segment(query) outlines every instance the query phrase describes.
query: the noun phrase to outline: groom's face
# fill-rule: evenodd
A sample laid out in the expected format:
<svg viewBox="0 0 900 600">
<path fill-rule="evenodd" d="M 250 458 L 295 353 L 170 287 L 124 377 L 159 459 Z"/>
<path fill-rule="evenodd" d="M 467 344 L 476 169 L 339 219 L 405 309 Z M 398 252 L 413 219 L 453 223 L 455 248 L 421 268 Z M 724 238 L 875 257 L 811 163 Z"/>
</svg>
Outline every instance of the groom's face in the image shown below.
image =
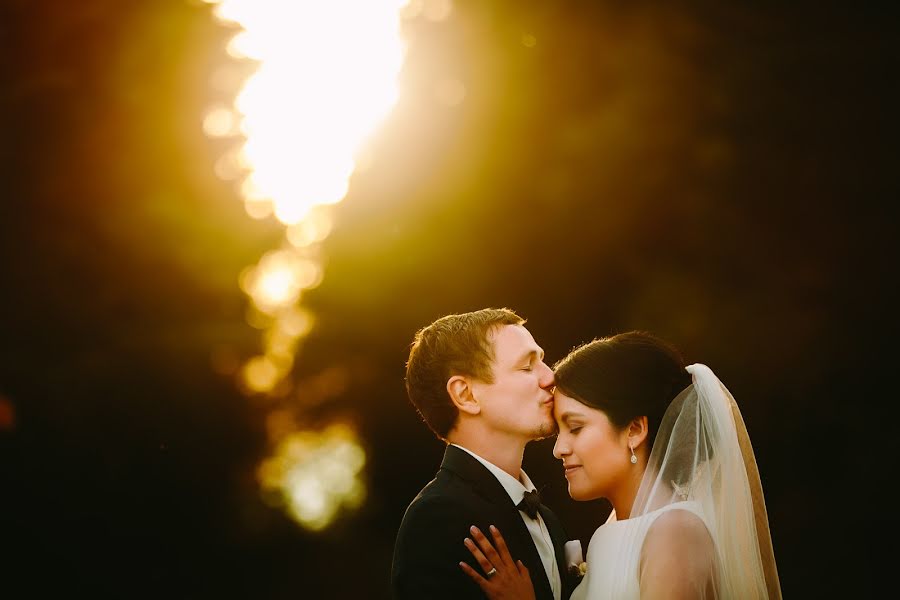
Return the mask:
<svg viewBox="0 0 900 600">
<path fill-rule="evenodd" d="M 481 407 L 483 416 L 493 429 L 530 439 L 541 439 L 555 433 L 556 426 L 553 417 L 553 372 L 543 361 L 544 352 L 537 344 L 528 330 L 523 325 L 504 325 L 491 332 L 494 357 L 492 368 L 494 382 L 488 383 L 479 381 L 473 382 L 473 392 Z"/>
</svg>

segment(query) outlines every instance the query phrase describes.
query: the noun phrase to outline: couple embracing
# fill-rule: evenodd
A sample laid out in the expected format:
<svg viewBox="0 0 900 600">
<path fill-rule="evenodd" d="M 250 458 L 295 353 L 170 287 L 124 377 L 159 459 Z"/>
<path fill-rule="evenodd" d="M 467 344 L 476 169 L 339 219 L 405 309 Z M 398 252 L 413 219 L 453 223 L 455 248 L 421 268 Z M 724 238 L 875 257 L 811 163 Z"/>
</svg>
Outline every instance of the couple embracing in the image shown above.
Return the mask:
<svg viewBox="0 0 900 600">
<path fill-rule="evenodd" d="M 744 423 L 733 397 L 705 364 L 686 365 L 674 346 L 648 333 L 635 331 L 595 340 L 576 348 L 551 369 L 521 317 L 506 309 L 485 309 L 441 318 L 417 332 L 407 363 L 406 381 L 408 396 L 427 425 L 447 446 L 439 472 L 408 506 L 395 541 L 391 595 L 396 599 L 503 599 L 578 600 L 656 598 L 781 598 L 759 474 Z M 552 454 L 563 462 L 570 496 L 577 500 L 608 499 L 614 508 L 608 519 L 591 537 L 584 562 L 568 540 L 561 522 L 540 500 L 534 484 L 521 467 L 528 442 L 557 435 Z"/>
</svg>

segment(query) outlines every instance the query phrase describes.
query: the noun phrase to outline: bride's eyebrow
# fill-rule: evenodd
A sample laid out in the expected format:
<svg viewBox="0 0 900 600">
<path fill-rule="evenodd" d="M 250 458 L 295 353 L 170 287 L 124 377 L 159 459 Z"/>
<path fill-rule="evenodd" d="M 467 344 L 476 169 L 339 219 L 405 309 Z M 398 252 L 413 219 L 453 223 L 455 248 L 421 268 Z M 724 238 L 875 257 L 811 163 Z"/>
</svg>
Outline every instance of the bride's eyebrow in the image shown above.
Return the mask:
<svg viewBox="0 0 900 600">
<path fill-rule="evenodd" d="M 582 413 L 573 412 L 569 411 L 562 414 L 559 419 L 562 422 L 568 424 L 571 420 L 576 419 L 583 417 Z"/>
</svg>

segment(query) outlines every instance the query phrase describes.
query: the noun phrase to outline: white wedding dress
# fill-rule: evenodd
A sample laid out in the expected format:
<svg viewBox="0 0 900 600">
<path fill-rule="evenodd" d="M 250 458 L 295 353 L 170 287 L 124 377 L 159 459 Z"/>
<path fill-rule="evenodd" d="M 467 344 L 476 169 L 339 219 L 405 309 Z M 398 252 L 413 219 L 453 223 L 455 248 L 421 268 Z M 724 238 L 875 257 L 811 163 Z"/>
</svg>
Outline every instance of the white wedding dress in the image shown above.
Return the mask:
<svg viewBox="0 0 900 600">
<path fill-rule="evenodd" d="M 618 521 L 614 514 L 593 534 L 586 553 L 587 572 L 571 596 L 571 600 L 639 599 L 643 575 L 646 589 L 678 589 L 692 597 L 727 599 L 780 600 L 781 593 L 760 479 L 746 427 L 733 396 L 706 365 L 696 364 L 687 367 L 694 380 L 670 405 L 661 422 L 629 519 Z"/>
<path fill-rule="evenodd" d="M 702 521 L 699 504 L 691 500 L 670 504 L 648 514 L 617 522 L 614 511 L 605 524 L 597 529 L 589 542 L 586 560 L 588 567 L 587 572 L 572 594 L 570 600 L 601 600 L 606 599 L 627 600 L 640 599 L 640 584 L 639 573 L 643 542 L 647 532 L 655 520 L 665 512 L 675 509 L 687 510 L 698 516 Z"/>
</svg>

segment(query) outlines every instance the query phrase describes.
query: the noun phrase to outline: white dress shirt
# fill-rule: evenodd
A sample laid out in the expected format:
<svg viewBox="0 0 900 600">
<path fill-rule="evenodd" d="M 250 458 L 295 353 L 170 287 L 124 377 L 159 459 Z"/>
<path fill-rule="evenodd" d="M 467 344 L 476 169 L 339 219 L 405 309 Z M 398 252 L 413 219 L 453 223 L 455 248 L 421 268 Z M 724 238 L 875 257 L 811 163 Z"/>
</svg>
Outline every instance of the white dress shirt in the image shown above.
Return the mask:
<svg viewBox="0 0 900 600">
<path fill-rule="evenodd" d="M 533 519 L 522 511 L 519 511 L 520 516 L 527 527 L 542 561 L 546 574 L 551 586 L 555 600 L 560 600 L 562 587 L 560 575 L 550 534 L 540 514 Z M 520 470 L 520 480 L 516 479 L 500 468 L 471 451 L 456 444 L 452 445 L 468 453 L 485 466 L 497 479 L 509 496 L 515 506 L 524 498 L 525 491 L 532 491 L 536 489 L 524 470 Z"/>
</svg>

